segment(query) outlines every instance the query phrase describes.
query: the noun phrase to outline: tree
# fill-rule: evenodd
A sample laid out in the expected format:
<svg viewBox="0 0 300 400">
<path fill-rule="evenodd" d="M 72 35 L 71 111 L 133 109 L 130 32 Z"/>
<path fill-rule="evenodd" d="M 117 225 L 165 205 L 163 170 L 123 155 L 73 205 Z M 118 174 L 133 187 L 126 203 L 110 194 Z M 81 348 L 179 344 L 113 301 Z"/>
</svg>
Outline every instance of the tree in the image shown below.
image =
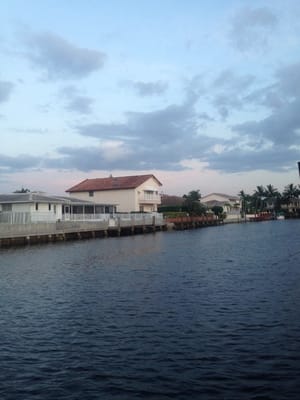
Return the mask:
<svg viewBox="0 0 300 400">
<path fill-rule="evenodd" d="M 214 206 L 211 209 L 216 216 L 222 217 L 223 215 L 223 207 L 221 206 L 216 206 L 218 205 Z"/>
<path fill-rule="evenodd" d="M 300 189 L 292 183 L 287 185 L 286 185 L 282 194 L 282 203 L 286 205 L 291 211 L 295 211 L 298 205 L 298 198 L 300 194 Z"/>
<path fill-rule="evenodd" d="M 267 197 L 267 193 L 265 188 L 263 187 L 265 186 L 259 185 L 261 186 L 257 186 L 255 191 L 253 195 L 253 199 L 255 203 L 255 214 L 258 211 L 262 212 L 265 206 L 265 198 Z"/>
<path fill-rule="evenodd" d="M 265 190 L 266 202 L 266 208 L 273 211 L 281 209 L 280 208 L 280 198 L 281 196 L 279 192 L 273 185 L 269 184 L 270 185 L 267 185 Z"/>
<path fill-rule="evenodd" d="M 193 190 L 189 192 L 188 195 L 183 195 L 183 198 L 190 201 L 200 201 L 201 197 L 201 195 L 199 190 Z"/>
<path fill-rule="evenodd" d="M 192 215 L 200 215 L 204 213 L 205 211 L 205 207 L 200 203 L 201 195 L 199 191 L 200 190 L 193 190 L 188 193 L 188 195 L 185 194 L 183 197 L 184 201 L 183 202 L 183 207 Z"/>
<path fill-rule="evenodd" d="M 14 193 L 27 193 L 31 191 L 27 188 L 23 188 L 22 186 L 22 188 L 13 192 Z"/>
<path fill-rule="evenodd" d="M 238 195 L 239 195 L 241 203 L 241 210 L 242 216 L 246 216 L 244 215 L 251 212 L 251 211 L 253 200 L 251 195 L 245 193 L 244 190 L 241 190 Z"/>
</svg>

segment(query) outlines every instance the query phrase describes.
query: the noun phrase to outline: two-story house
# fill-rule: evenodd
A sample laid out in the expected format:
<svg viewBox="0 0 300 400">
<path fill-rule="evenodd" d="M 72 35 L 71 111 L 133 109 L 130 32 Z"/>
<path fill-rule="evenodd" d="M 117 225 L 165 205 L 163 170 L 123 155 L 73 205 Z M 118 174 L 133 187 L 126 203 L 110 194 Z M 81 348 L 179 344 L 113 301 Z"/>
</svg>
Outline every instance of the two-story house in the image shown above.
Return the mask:
<svg viewBox="0 0 300 400">
<path fill-rule="evenodd" d="M 87 179 L 72 187 L 65 191 L 78 198 L 84 200 L 89 200 L 98 203 L 112 203 L 117 205 L 117 212 L 156 212 L 157 208 L 161 201 L 159 190 L 162 185 L 160 181 L 153 175 L 147 175 L 127 176 L 117 177 L 111 176 L 104 178 Z"/>
</svg>

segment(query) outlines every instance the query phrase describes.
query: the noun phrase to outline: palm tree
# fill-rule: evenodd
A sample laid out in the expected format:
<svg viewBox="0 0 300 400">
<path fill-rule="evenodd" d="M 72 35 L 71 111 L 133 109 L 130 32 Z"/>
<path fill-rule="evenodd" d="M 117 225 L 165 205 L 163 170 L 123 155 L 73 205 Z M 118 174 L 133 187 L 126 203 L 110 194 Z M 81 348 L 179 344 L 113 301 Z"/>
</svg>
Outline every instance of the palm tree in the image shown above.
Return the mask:
<svg viewBox="0 0 300 400">
<path fill-rule="evenodd" d="M 251 195 L 245 193 L 244 190 L 241 190 L 238 195 L 240 199 L 241 203 L 241 213 L 243 218 L 243 216 L 245 217 L 248 212 L 249 214 L 249 206 L 251 206 Z"/>
<path fill-rule="evenodd" d="M 266 196 L 266 208 L 269 210 L 275 211 L 276 209 L 280 208 L 279 202 L 280 196 L 280 194 L 277 188 L 276 188 L 272 185 L 270 184 L 266 186 L 265 194 Z"/>
<path fill-rule="evenodd" d="M 290 211 L 295 211 L 298 206 L 300 191 L 299 186 L 297 187 L 293 183 L 286 185 L 282 194 L 282 201 Z"/>
<path fill-rule="evenodd" d="M 261 212 L 264 208 L 265 204 L 265 200 L 267 196 L 267 193 L 265 188 L 263 187 L 265 186 L 259 185 L 261 186 L 257 186 L 255 191 L 253 195 L 253 199 L 255 202 L 255 213 L 256 215 L 258 210 Z"/>
</svg>

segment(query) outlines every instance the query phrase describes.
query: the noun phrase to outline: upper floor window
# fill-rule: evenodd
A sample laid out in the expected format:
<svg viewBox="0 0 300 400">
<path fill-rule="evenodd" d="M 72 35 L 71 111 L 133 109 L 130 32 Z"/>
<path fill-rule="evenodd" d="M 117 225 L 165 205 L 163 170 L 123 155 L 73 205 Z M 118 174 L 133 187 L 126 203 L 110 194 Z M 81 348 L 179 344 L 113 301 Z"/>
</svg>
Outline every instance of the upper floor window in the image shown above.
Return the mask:
<svg viewBox="0 0 300 400">
<path fill-rule="evenodd" d="M 94 191 L 89 191 L 89 197 L 93 197 L 94 195 Z"/>
<path fill-rule="evenodd" d="M 35 209 L 37 212 L 39 208 L 39 204 L 37 203 L 35 203 Z"/>
<path fill-rule="evenodd" d="M 49 203 L 48 206 L 48 210 L 51 211 L 51 203 Z"/>
<path fill-rule="evenodd" d="M 144 196 L 145 200 L 152 200 L 155 196 L 155 192 L 150 190 L 145 190 L 144 192 Z"/>
</svg>

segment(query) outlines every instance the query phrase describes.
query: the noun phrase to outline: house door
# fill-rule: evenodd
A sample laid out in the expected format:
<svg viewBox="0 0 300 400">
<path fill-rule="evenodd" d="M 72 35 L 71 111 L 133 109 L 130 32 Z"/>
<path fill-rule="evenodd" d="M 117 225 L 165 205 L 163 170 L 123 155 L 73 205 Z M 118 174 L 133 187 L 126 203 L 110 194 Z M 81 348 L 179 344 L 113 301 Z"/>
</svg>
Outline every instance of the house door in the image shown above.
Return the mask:
<svg viewBox="0 0 300 400">
<path fill-rule="evenodd" d="M 70 206 L 63 206 L 63 220 L 70 220 Z"/>
</svg>

